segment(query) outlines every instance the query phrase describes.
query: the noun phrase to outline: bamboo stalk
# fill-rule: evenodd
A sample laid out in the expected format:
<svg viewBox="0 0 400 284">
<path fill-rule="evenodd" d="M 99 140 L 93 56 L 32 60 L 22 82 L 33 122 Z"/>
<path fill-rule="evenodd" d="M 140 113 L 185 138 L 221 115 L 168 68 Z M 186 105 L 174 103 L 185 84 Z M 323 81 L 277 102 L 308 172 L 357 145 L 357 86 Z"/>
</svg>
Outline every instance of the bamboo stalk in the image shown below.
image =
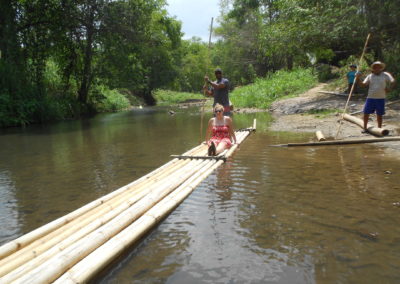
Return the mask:
<svg viewBox="0 0 400 284">
<path fill-rule="evenodd" d="M 85 220 L 86 221 L 69 231 L 62 234 L 53 240 L 51 242 L 51 246 L 47 244 L 51 241 L 44 243 L 42 247 L 36 247 L 34 253 L 36 254 L 43 253 L 39 256 L 38 256 L 28 263 L 28 261 L 32 259 L 32 254 L 21 256 L 12 262 L 6 263 L 4 269 L 10 270 L 10 266 L 12 269 L 17 268 L 4 278 L 8 280 L 13 280 L 21 276 L 34 268 L 39 264 L 48 259 L 58 252 L 63 250 L 70 245 L 89 234 L 101 226 L 105 224 L 120 214 L 142 198 L 152 193 L 151 190 L 159 190 L 164 188 L 162 186 L 168 185 L 164 179 L 160 179 L 159 183 L 155 183 L 138 198 L 138 196 L 133 196 L 131 200 L 126 201 L 118 207 L 111 210 L 106 214 L 98 219 L 93 219 L 89 221 Z M 190 174 L 195 168 L 190 165 L 185 168 L 180 168 L 181 172 L 186 172 Z M 169 175 L 166 179 L 170 178 L 176 181 L 180 181 L 174 177 L 182 174 L 177 171 L 176 170 L 175 175 Z M 56 246 L 49 248 L 56 243 Z"/>
<path fill-rule="evenodd" d="M 111 193 L 88 204 L 74 211 L 69 214 L 54 221 L 31 232 L 17 239 L 6 244 L 1 247 L 2 253 L 0 258 L 4 258 L 6 255 L 10 254 L 15 247 L 23 247 L 36 238 L 37 239 L 55 229 L 71 222 L 78 217 L 79 217 L 100 205 L 103 205 L 119 195 L 125 192 L 130 189 L 134 186 L 145 182 L 156 175 L 168 170 L 168 167 L 174 166 L 174 164 L 181 163 L 178 159 L 174 159 L 162 166 L 139 179 Z M 190 154 L 197 151 L 202 150 L 200 145 L 186 152 L 186 154 Z M 94 204 L 96 206 L 90 206 Z M 1 268 L 1 261 L 0 266 Z"/>
<path fill-rule="evenodd" d="M 68 247 L 63 251 L 39 265 L 29 273 L 24 275 L 16 280 L 16 283 L 40 283 L 53 281 L 61 274 L 81 259 L 131 223 L 152 207 L 167 194 L 181 184 L 188 178 L 193 175 L 193 171 L 188 170 L 180 174 L 180 179 L 173 178 L 166 184 L 150 193 L 114 219 Z M 201 164 L 208 162 L 191 161 L 190 163 L 198 166 L 193 168 L 196 172 Z"/>
<path fill-rule="evenodd" d="M 2 260 L 0 268 L 0 276 L 4 275 L 17 267 L 30 260 L 37 257 L 42 253 L 65 238 L 70 234 L 85 227 L 88 224 L 93 224 L 86 229 L 93 228 L 94 224 L 98 224 L 92 222 L 107 212 L 115 208 L 127 198 L 126 194 L 112 203 L 103 204 L 101 208 L 96 208 L 96 211 L 88 216 L 86 215 L 81 216 L 68 224 L 32 243 L 28 246 Z M 146 181 L 137 188 L 138 192 L 135 193 L 135 197 L 132 202 L 136 201 L 145 196 L 148 192 L 148 190 L 139 192 L 142 188 L 152 186 L 155 182 L 162 183 L 162 178 L 169 177 L 176 169 L 176 165 L 168 168 L 168 171 L 159 173 L 157 175 L 153 175 L 153 179 L 149 181 Z M 179 163 L 180 167 L 189 162 L 187 161 L 184 163 Z"/>
<path fill-rule="evenodd" d="M 318 131 L 320 130 L 316 131 L 316 136 L 318 141 L 326 141 L 326 140 L 322 132 L 323 131 Z"/>
<path fill-rule="evenodd" d="M 270 145 L 273 146 L 283 147 L 304 146 L 315 146 L 334 145 L 355 144 L 372 143 L 387 142 L 396 141 L 400 141 L 400 136 L 396 136 L 394 137 L 373 138 L 355 139 L 344 140 L 324 141 L 320 142 L 298 143 L 294 143 L 275 145 Z"/>
<path fill-rule="evenodd" d="M 199 171 L 187 181 L 157 204 L 145 214 L 128 227 L 84 259 L 78 263 L 53 283 L 85 283 L 91 278 L 99 272 L 117 256 L 134 242 L 139 239 L 152 227 L 157 223 L 174 208 L 180 204 L 194 189 L 199 183 L 215 169 L 220 166 L 223 162 L 218 160 L 213 166 L 211 161 L 207 162 L 208 169 L 202 172 Z"/>
<path fill-rule="evenodd" d="M 172 171 L 174 167 L 175 169 L 182 168 L 183 165 L 178 162 L 180 160 L 174 159 L 169 163 L 175 162 L 175 165 L 170 165 L 171 167 L 166 166 L 170 164 L 168 163 L 152 172 L 153 173 L 161 172 L 159 170 L 163 168 L 168 168 L 168 169 L 163 173 L 160 173 L 160 177 L 162 175 L 167 175 L 167 173 Z M 207 147 L 204 145 L 200 145 L 192 149 L 187 152 L 189 154 L 200 153 L 206 151 Z M 132 183 L 127 186 L 123 187 L 124 188 L 137 183 L 140 179 L 141 180 L 145 182 L 140 185 L 136 185 L 142 187 L 151 182 L 144 180 L 145 177 L 150 175 L 151 173 L 147 175 L 136 181 Z M 238 134 L 238 144 L 242 141 L 247 137 L 249 133 L 247 132 L 248 133 Z M 119 204 L 116 200 L 120 200 L 125 196 L 121 194 L 117 198 L 117 194 L 113 194 L 116 199 L 114 200 L 114 205 L 118 205 Z M 57 252 L 56 250 L 62 248 L 60 249 L 65 249 L 66 251 L 71 248 L 69 247 L 62 247 L 62 245 L 66 246 L 66 243 L 61 244 L 58 248 L 53 248 L 52 250 Z M 190 171 L 190 166 L 185 173 L 189 176 L 193 176 L 193 172 Z M 200 163 L 220 164 L 220 162 L 211 161 L 205 161 L 207 162 L 202 162 Z M 107 204 L 106 208 L 110 209 L 108 211 L 112 210 L 113 206 L 112 204 Z M 237 146 L 238 145 L 234 145 L 231 149 L 230 153 L 232 153 L 235 148 L 236 150 Z M 25 275 L 24 277 L 23 275 L 22 280 L 27 279 Z M 126 191 L 126 189 L 122 190 L 122 188 L 121 187 L 121 192 Z M 42 256 L 42 260 L 46 258 L 45 256 Z M 159 179 L 160 182 L 165 182 L 161 179 Z M 195 164 L 199 164 L 197 161 L 193 163 Z M 143 197 L 140 201 L 141 202 L 145 202 L 143 201 Z M 169 174 L 168 177 L 172 177 Z M 125 195 L 128 192 L 124 192 Z M 100 211 L 96 212 L 104 212 L 100 210 Z M 96 214 L 92 212 L 91 212 L 91 214 Z M 80 223 L 81 226 L 84 223 Z M 36 262 L 35 266 L 36 268 L 37 264 Z M 92 232 L 91 234 L 95 233 L 96 232 Z M 105 208 L 101 209 L 104 210 Z M 47 263 L 47 260 L 46 262 L 43 263 Z M 23 271 L 26 272 L 26 270 Z M 35 270 L 36 271 L 37 267 Z"/>
<path fill-rule="evenodd" d="M 111 199 L 119 194 L 123 192 L 128 188 L 142 181 L 148 179 L 152 175 L 166 168 L 170 165 L 179 161 L 178 159 L 174 159 L 144 176 L 135 181 L 112 192 L 80 208 L 79 208 L 72 212 L 32 231 L 14 240 L 7 243 L 0 247 L 0 259 L 1 259 L 24 247 L 35 240 L 41 237 L 70 222 L 76 218 L 96 207 Z M 186 152 L 185 154 L 190 154 L 195 151 L 201 148 L 201 145 Z"/>
<path fill-rule="evenodd" d="M 373 127 L 368 124 L 367 127 L 368 132 L 369 132 L 374 135 L 379 136 L 385 136 L 389 134 L 389 130 L 388 129 Z M 343 117 L 344 119 L 353 123 L 361 127 L 362 128 L 364 127 L 364 123 L 362 119 L 346 114 L 344 114 Z"/>
</svg>

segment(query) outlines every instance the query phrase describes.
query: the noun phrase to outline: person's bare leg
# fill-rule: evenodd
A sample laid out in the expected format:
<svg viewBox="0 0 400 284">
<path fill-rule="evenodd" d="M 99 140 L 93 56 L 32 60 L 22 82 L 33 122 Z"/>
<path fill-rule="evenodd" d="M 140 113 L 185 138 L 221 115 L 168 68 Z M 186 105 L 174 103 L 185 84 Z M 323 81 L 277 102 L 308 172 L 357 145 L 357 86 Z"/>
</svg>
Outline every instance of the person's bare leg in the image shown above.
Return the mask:
<svg viewBox="0 0 400 284">
<path fill-rule="evenodd" d="M 381 115 L 377 115 L 377 118 L 378 128 L 382 128 L 383 116 Z"/>
<path fill-rule="evenodd" d="M 224 151 L 227 147 L 227 144 L 224 142 L 220 142 L 222 143 L 219 143 L 216 149 L 216 155 L 218 155 Z"/>
<path fill-rule="evenodd" d="M 364 126 L 364 130 L 367 131 L 367 127 L 369 118 L 369 114 L 364 113 L 363 122 Z"/>
</svg>

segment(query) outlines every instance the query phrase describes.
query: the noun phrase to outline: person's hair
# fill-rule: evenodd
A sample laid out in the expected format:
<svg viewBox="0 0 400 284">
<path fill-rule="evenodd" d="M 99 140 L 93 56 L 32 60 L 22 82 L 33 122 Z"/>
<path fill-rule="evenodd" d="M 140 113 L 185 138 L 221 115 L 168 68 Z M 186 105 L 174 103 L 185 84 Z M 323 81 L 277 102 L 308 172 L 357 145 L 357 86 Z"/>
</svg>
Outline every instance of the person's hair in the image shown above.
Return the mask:
<svg viewBox="0 0 400 284">
<path fill-rule="evenodd" d="M 214 107 L 214 113 L 216 110 L 220 110 L 224 111 L 224 108 L 221 104 L 217 103 Z"/>
</svg>

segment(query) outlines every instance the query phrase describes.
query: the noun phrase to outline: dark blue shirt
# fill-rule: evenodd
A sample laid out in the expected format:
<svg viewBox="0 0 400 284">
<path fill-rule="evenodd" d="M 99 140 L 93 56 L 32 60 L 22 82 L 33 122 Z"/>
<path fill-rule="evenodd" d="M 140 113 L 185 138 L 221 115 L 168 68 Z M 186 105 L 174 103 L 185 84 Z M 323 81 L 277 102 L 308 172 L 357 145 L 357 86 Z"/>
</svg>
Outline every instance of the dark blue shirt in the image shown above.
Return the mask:
<svg viewBox="0 0 400 284">
<path fill-rule="evenodd" d="M 224 84 L 225 86 L 224 88 L 218 89 L 214 89 L 213 91 L 214 97 L 214 101 L 213 106 L 214 106 L 218 103 L 225 107 L 228 106 L 229 106 L 229 80 L 225 78 L 223 78 L 221 79 L 216 81 L 216 84 Z"/>
</svg>

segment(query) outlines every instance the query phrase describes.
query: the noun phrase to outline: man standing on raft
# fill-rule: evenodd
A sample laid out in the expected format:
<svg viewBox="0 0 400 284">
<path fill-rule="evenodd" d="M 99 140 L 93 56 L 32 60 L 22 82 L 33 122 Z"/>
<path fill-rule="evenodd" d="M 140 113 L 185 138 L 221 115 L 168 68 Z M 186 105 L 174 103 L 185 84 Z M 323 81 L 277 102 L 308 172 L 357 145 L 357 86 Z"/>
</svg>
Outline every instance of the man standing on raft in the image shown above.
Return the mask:
<svg viewBox="0 0 400 284">
<path fill-rule="evenodd" d="M 224 110 L 224 115 L 229 115 L 231 114 L 230 110 L 229 91 L 229 80 L 225 78 L 224 79 L 222 75 L 222 71 L 219 67 L 215 71 L 215 76 L 217 80 L 213 82 L 213 81 L 210 80 L 208 76 L 204 76 L 205 84 L 203 87 L 204 91 L 205 91 L 206 95 L 214 97 L 214 101 L 213 106 L 214 108 L 217 103 L 223 106 Z M 211 89 L 208 88 L 208 83 L 211 87 Z"/>
<path fill-rule="evenodd" d="M 371 67 L 372 73 L 365 78 L 363 82 L 360 81 L 361 73 L 356 74 L 356 79 L 359 86 L 365 87 L 369 86 L 367 99 L 363 109 L 364 114 L 363 123 L 364 121 L 363 133 L 366 133 L 368 131 L 367 127 L 370 114 L 374 113 L 376 111 L 377 120 L 378 128 L 382 128 L 383 115 L 385 114 L 385 103 L 386 93 L 390 91 L 394 88 L 395 84 L 395 80 L 389 72 L 383 72 L 385 64 L 379 61 L 377 61 L 373 63 L 372 62 Z"/>
</svg>

